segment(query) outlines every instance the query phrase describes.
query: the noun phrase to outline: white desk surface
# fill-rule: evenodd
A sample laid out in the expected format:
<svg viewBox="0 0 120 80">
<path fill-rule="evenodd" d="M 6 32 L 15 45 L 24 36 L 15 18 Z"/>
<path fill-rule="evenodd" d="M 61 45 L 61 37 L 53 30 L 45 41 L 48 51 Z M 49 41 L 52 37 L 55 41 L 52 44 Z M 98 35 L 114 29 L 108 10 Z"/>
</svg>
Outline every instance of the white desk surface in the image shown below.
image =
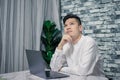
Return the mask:
<svg viewBox="0 0 120 80">
<path fill-rule="evenodd" d="M 0 77 L 4 78 L 8 80 L 47 80 L 42 78 L 41 78 L 37 76 L 30 74 L 30 72 L 28 71 L 18 71 L 20 72 L 15 72 L 3 74 L 0 74 Z M 70 75 L 70 77 L 65 78 L 53 79 L 49 79 L 52 80 L 79 80 L 79 76 L 74 75 Z M 4 80 L 4 79 L 3 78 L 3 80 Z"/>
<path fill-rule="evenodd" d="M 0 78 L 0 80 L 46 80 L 46 79 L 41 78 L 37 76 L 30 74 L 30 72 L 28 71 L 18 71 L 20 72 L 15 72 L 3 74 L 0 74 L 0 77 L 4 78 L 6 79 L 2 79 Z M 63 78 L 55 79 L 48 79 L 51 80 L 104 80 L 102 79 L 104 78 L 100 77 L 95 78 L 94 76 L 90 76 L 86 78 L 82 77 L 84 76 L 70 75 L 70 77 Z M 120 80 L 120 77 L 116 78 L 112 80 Z M 108 79 L 103 79 L 106 80 Z"/>
</svg>

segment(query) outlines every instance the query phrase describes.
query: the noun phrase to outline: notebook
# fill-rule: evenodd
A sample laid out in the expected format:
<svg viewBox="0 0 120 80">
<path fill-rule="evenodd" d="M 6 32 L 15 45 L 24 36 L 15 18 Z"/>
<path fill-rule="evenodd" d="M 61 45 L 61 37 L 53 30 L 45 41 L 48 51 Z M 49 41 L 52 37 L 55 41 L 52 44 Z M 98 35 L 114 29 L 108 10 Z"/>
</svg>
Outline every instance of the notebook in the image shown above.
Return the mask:
<svg viewBox="0 0 120 80">
<path fill-rule="evenodd" d="M 43 58 L 42 55 L 41 51 L 31 50 L 26 50 L 26 54 L 28 62 L 30 73 L 37 76 L 42 78 L 49 79 L 62 78 L 69 77 L 69 75 L 57 72 L 53 71 L 52 71 L 49 69 L 46 70 L 47 66 L 46 67 L 46 63 Z"/>
</svg>

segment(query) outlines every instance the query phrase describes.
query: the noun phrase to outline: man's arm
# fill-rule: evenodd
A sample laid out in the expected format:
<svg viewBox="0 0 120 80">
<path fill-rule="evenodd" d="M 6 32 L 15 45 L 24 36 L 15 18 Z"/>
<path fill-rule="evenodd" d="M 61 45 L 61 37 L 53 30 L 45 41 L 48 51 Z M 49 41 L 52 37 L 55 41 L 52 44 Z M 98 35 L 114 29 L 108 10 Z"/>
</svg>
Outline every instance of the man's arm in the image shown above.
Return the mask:
<svg viewBox="0 0 120 80">
<path fill-rule="evenodd" d="M 67 43 L 72 41 L 72 38 L 68 35 L 63 35 L 63 36 L 59 44 L 58 43 L 58 47 L 57 47 L 53 56 L 51 60 L 50 66 L 52 70 L 56 71 L 60 71 L 60 69 L 64 66 L 62 65 L 66 62 L 65 55 L 62 53 L 64 53 L 63 50 L 63 46 Z M 67 53 L 66 51 L 65 53 Z"/>
<path fill-rule="evenodd" d="M 66 60 L 64 55 L 63 54 L 63 50 L 56 49 L 55 52 L 52 57 L 50 64 L 51 69 L 54 71 L 59 71 L 65 62 Z"/>
<path fill-rule="evenodd" d="M 77 57 L 75 58 L 79 58 L 83 59 L 79 61 L 78 65 L 77 65 L 74 67 L 63 67 L 61 70 L 61 71 L 73 74 L 80 75 L 88 75 L 92 73 L 97 62 L 99 58 L 98 54 L 97 56 L 98 50 L 98 49 L 94 41 L 90 41 L 86 43 L 88 44 L 85 46 L 84 53 L 82 53 L 82 57 L 75 56 Z"/>
</svg>

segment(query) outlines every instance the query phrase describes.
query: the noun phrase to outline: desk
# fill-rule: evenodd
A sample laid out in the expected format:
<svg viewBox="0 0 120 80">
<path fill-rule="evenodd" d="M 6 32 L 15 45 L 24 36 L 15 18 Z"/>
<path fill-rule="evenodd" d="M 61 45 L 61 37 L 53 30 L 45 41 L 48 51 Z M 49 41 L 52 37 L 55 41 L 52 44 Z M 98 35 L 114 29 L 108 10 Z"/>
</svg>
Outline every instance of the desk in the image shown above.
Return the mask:
<svg viewBox="0 0 120 80">
<path fill-rule="evenodd" d="M 30 72 L 28 71 L 22 71 L 18 72 L 15 72 L 3 74 L 0 74 L 0 77 L 4 78 L 8 80 L 46 80 L 44 79 L 43 79 L 34 75 L 30 74 Z M 79 80 L 79 77 L 75 75 L 71 75 L 70 77 L 64 78 L 54 79 L 55 80 Z M 49 79 L 52 80 L 53 80 L 53 79 Z M 3 78 L 3 80 L 4 80 L 4 79 Z"/>
<path fill-rule="evenodd" d="M 15 72 L 3 74 L 0 74 L 0 77 L 5 78 L 5 80 L 46 80 L 44 79 L 43 79 L 34 75 L 30 74 L 30 72 L 28 71 L 18 71 L 20 72 Z M 83 79 L 84 77 L 74 75 L 70 75 L 71 76 L 66 78 L 52 79 L 49 80 L 102 80 L 102 77 L 101 77 L 97 78 L 99 77 L 95 78 L 91 76 L 90 75 L 87 79 Z M 119 78 L 115 78 L 112 80 L 120 80 L 120 76 Z M 2 80 L 4 80 L 3 78 Z M 107 80 L 106 78 L 105 80 Z M 1 80 L 1 79 L 0 78 L 0 80 Z"/>
</svg>

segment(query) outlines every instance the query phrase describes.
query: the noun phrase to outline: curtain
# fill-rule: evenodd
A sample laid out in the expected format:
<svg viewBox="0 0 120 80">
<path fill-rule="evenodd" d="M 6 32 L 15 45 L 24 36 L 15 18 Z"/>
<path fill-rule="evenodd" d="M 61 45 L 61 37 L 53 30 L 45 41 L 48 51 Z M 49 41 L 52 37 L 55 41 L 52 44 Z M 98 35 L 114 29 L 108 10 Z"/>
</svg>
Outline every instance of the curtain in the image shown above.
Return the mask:
<svg viewBox="0 0 120 80">
<path fill-rule="evenodd" d="M 0 69 L 1 67 L 1 63 L 2 51 L 2 45 L 1 34 L 1 25 L 0 27 Z"/>
<path fill-rule="evenodd" d="M 45 11 L 44 15 L 45 13 L 45 20 L 51 20 L 55 22 L 57 26 L 56 27 L 61 30 L 62 28 L 60 24 L 60 8 L 59 10 L 60 6 L 60 0 L 46 0 Z M 48 3 L 49 3 L 49 4 L 48 5 Z M 47 12 L 47 13 L 46 14 L 46 12 Z"/>
<path fill-rule="evenodd" d="M 50 19 L 54 21 L 57 19 L 57 23 L 58 27 L 60 27 L 59 18 L 59 0 L 53 0 L 50 2 L 56 2 L 54 3 L 49 3 L 50 0 L 0 0 L 1 1 L 0 4 L 1 13 L 0 14 L 0 35 L 0 73 L 5 73 L 9 72 L 25 70 L 28 69 L 28 65 L 26 57 L 26 53 L 25 50 L 27 49 L 40 50 L 40 38 L 42 30 L 43 21 L 46 19 Z M 51 5 L 51 4 L 55 6 L 53 7 L 54 6 L 49 7 L 49 9 L 53 8 L 53 12 L 49 13 L 50 15 L 44 13 L 48 13 L 48 7 L 45 6 L 47 5 Z M 53 17 L 51 17 L 48 16 L 52 16 Z"/>
</svg>

